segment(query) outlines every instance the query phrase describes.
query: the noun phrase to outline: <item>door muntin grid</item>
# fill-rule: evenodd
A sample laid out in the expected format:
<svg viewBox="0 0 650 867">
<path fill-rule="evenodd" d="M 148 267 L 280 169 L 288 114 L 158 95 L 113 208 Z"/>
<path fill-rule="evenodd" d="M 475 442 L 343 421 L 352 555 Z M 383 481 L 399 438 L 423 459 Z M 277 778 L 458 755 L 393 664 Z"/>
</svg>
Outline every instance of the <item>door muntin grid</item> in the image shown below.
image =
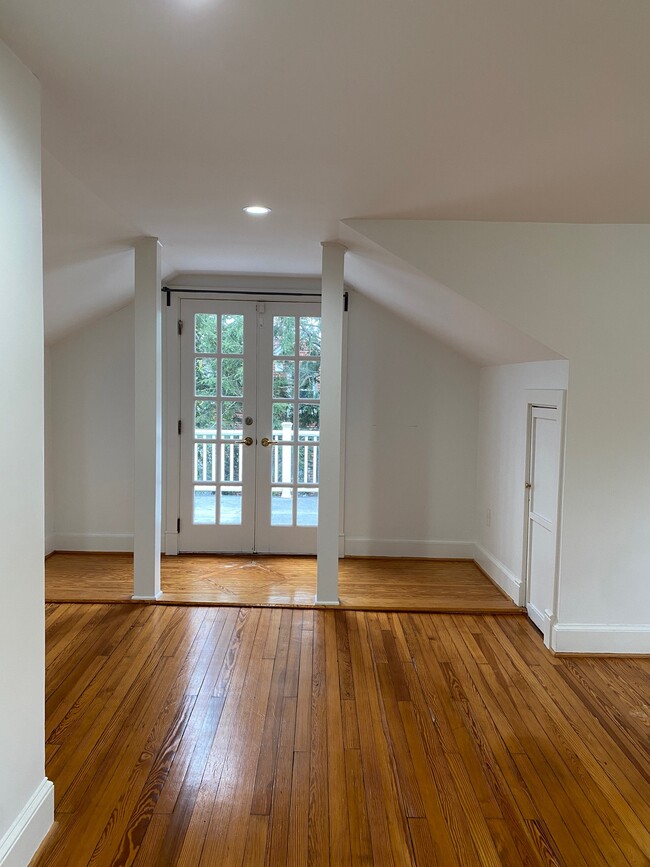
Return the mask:
<svg viewBox="0 0 650 867">
<path fill-rule="evenodd" d="M 271 492 L 269 518 L 271 527 L 316 527 L 318 520 L 318 505 L 320 438 L 320 358 L 321 340 L 320 317 L 292 314 L 277 314 L 272 318 L 271 417 L 273 446 L 270 473 Z"/>
<path fill-rule="evenodd" d="M 196 312 L 193 317 L 193 429 L 192 520 L 194 525 L 241 525 L 242 517 L 244 444 L 236 441 L 243 439 L 245 349 L 244 315 L 239 313 Z"/>
</svg>

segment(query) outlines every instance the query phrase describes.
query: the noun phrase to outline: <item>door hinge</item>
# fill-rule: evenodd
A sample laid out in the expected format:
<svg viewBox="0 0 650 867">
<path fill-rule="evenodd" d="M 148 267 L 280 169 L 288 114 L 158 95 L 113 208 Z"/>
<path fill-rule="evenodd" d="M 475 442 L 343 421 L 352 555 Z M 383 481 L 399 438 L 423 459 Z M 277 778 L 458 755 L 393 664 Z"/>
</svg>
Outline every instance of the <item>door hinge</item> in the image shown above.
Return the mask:
<svg viewBox="0 0 650 867">
<path fill-rule="evenodd" d="M 178 435 L 181 435 L 182 433 L 182 420 L 179 419 L 178 422 Z"/>
<path fill-rule="evenodd" d="M 177 533 L 180 533 L 181 525 L 181 519 L 179 518 L 177 518 Z"/>
<path fill-rule="evenodd" d="M 180 318 L 177 323 L 177 332 L 179 336 L 182 335 L 183 331 L 183 322 Z"/>
<path fill-rule="evenodd" d="M 348 312 L 349 304 L 349 294 L 346 290 L 343 295 L 344 303 L 344 312 Z"/>
</svg>

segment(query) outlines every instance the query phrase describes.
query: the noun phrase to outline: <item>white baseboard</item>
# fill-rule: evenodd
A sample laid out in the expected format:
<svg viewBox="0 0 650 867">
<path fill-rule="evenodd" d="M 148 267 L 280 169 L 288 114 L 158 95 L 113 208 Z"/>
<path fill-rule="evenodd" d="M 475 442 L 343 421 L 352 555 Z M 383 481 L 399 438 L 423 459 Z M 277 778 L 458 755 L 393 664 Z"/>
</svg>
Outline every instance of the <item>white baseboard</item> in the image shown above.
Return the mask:
<svg viewBox="0 0 650 867">
<path fill-rule="evenodd" d="M 319 599 L 317 595 L 314 598 L 314 602 L 316 605 L 327 606 L 336 606 L 340 605 L 340 601 L 338 598 L 335 600 L 323 600 Z"/>
<path fill-rule="evenodd" d="M 55 546 L 52 550 L 65 551 L 121 552 L 133 552 L 133 534 L 89 534 L 67 533 L 58 533 L 53 536 Z"/>
<path fill-rule="evenodd" d="M 555 623 L 551 630 L 551 649 L 559 653 L 612 654 L 641 654 L 650 655 L 650 624 L 595 624 Z"/>
<path fill-rule="evenodd" d="M 475 543 L 473 556 L 477 563 L 504 592 L 518 605 L 523 605 L 524 585 L 520 578 L 512 572 L 500 561 L 479 543 Z"/>
<path fill-rule="evenodd" d="M 54 822 L 54 787 L 52 782 L 45 777 L 34 793 L 0 841 L 0 867 L 26 867 L 29 863 Z"/>
<path fill-rule="evenodd" d="M 473 559 L 475 554 L 475 547 L 473 542 L 465 541 L 409 540 L 384 539 L 375 539 L 345 536 L 345 556 L 387 557 L 398 557 L 468 559 Z"/>
<path fill-rule="evenodd" d="M 44 545 L 44 551 L 45 557 L 52 553 L 56 550 L 56 538 L 54 534 L 49 534 L 45 536 Z"/>
</svg>

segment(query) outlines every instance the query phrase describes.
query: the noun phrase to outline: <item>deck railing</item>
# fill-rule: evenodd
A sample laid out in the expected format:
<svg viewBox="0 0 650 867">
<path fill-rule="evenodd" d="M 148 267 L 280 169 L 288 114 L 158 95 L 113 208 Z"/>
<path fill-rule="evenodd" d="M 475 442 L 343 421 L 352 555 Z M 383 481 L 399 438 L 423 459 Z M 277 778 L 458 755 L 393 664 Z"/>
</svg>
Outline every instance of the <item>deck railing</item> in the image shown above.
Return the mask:
<svg viewBox="0 0 650 867">
<path fill-rule="evenodd" d="M 194 479 L 198 482 L 213 484 L 218 481 L 234 484 L 240 484 L 242 480 L 241 471 L 243 450 L 246 446 L 229 440 L 241 440 L 246 433 L 239 430 L 223 430 L 220 442 L 216 442 L 217 431 L 213 429 L 197 429 L 194 453 Z M 283 445 L 271 446 L 271 483 L 275 485 L 292 484 L 292 450 L 297 447 L 296 476 L 296 485 L 309 485 L 318 484 L 319 476 L 319 430 L 299 430 L 297 441 L 294 437 L 293 426 L 289 423 L 283 423 L 282 428 L 273 430 L 272 435 L 273 440 Z M 217 470 L 220 466 L 220 478 L 217 480 Z"/>
</svg>

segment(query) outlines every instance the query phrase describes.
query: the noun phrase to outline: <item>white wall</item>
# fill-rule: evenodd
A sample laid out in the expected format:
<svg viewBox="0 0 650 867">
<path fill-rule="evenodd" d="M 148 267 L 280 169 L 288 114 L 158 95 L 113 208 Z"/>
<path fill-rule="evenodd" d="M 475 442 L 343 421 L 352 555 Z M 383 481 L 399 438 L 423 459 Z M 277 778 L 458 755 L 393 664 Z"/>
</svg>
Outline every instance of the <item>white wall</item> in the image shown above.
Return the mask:
<svg viewBox="0 0 650 867">
<path fill-rule="evenodd" d="M 352 292 L 349 315 L 349 337 L 345 522 L 347 554 L 434 556 L 473 556 L 475 483 L 478 406 L 478 367 L 419 329 L 361 295 Z M 52 346 L 52 417 L 54 432 L 55 540 L 57 549 L 132 550 L 133 506 L 133 309 L 132 305 L 100 320 Z"/>
<path fill-rule="evenodd" d="M 0 864 L 4 867 L 26 865 L 53 820 L 53 788 L 44 776 L 44 601 L 43 572 L 44 493 L 43 452 L 44 426 L 40 147 L 40 86 L 30 72 L 0 42 L 0 263 L 0 292 L 2 296 L 3 331 L 0 343 L 0 398 L 3 406 L 0 427 L 0 522 L 5 540 L 0 575 L 0 762 Z"/>
<path fill-rule="evenodd" d="M 570 362 L 571 383 L 567 414 L 559 615 L 552 641 L 557 650 L 650 651 L 650 508 L 650 403 L 648 396 L 650 297 L 650 225 L 587 225 L 413 221 L 353 221 L 351 226 L 419 270 L 455 290 L 559 353 Z"/>
<path fill-rule="evenodd" d="M 87 326 L 51 347 L 52 369 L 51 413 L 53 432 L 54 543 L 57 550 L 132 550 L 133 540 L 134 380 L 134 353 L 133 308 L 132 304 Z"/>
<path fill-rule="evenodd" d="M 55 497 L 54 492 L 54 464 L 55 460 L 54 437 L 52 414 L 52 356 L 50 347 L 46 344 L 44 348 L 44 413 L 45 435 L 44 447 L 45 469 L 45 555 L 50 554 L 55 548 L 54 525 Z"/>
<path fill-rule="evenodd" d="M 348 376 L 346 450 L 345 551 L 349 554 L 368 554 L 404 556 L 473 556 L 479 375 L 477 366 L 403 319 L 359 293 L 352 293 L 348 318 Z"/>
<path fill-rule="evenodd" d="M 488 367 L 481 369 L 478 435 L 478 464 L 476 514 L 477 561 L 517 603 L 524 604 L 520 593 L 523 577 L 525 502 L 525 483 L 527 436 L 528 389 L 568 389 L 568 361 L 552 361 Z"/>
</svg>

